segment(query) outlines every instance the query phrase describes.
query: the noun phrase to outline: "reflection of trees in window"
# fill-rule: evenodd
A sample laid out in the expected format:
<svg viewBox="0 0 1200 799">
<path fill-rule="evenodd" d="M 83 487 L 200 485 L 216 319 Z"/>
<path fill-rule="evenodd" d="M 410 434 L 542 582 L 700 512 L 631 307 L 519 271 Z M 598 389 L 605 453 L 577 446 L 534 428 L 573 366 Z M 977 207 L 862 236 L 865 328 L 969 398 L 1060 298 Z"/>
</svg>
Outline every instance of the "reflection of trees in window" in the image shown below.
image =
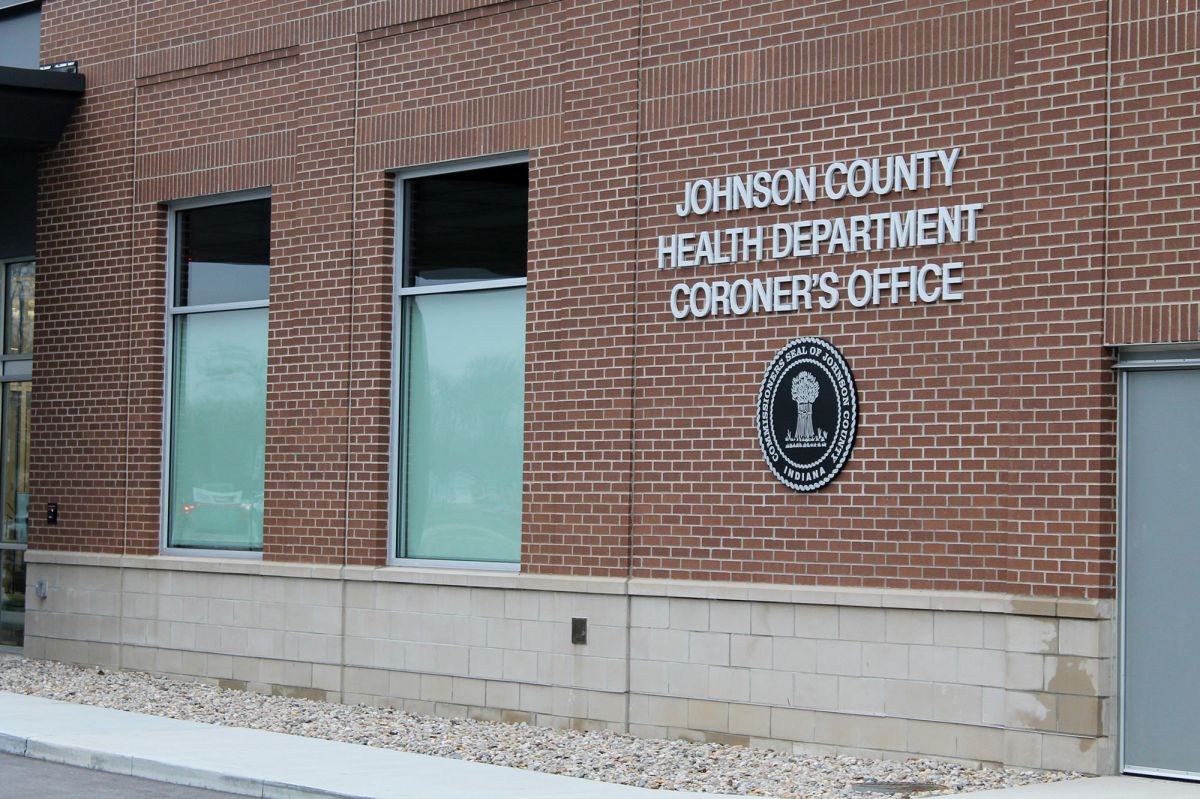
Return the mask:
<svg viewBox="0 0 1200 799">
<path fill-rule="evenodd" d="M 34 264 L 30 262 L 10 264 L 8 277 L 7 342 L 6 350 L 9 354 L 32 353 L 33 349 L 34 319 Z"/>
<path fill-rule="evenodd" d="M 29 452 L 30 443 L 29 430 L 29 400 L 32 384 L 26 381 L 8 383 L 4 385 L 3 431 L 4 435 L 3 462 L 4 497 L 4 525 L 2 541 L 23 543 L 27 537 L 29 487 L 28 482 Z"/>
<path fill-rule="evenodd" d="M 261 481 L 265 441 L 259 436 L 246 435 L 247 431 L 262 427 L 266 403 L 266 354 L 262 348 L 236 343 L 231 339 L 222 339 L 217 347 L 210 346 L 198 354 L 197 363 L 184 365 L 178 405 L 187 411 L 178 420 L 178 435 L 191 442 L 207 441 L 206 446 L 194 449 L 189 458 L 192 473 L 206 476 L 211 482 L 230 485 L 227 470 L 231 461 L 250 468 L 254 477 Z"/>
<path fill-rule="evenodd" d="M 448 381 L 430 380 L 431 406 L 439 410 L 434 416 L 434 434 L 437 440 L 450 443 L 458 450 L 480 450 L 485 447 L 505 452 L 520 452 L 523 439 L 523 418 L 519 411 L 523 398 L 523 364 L 480 357 L 469 362 L 465 372 Z M 490 503 L 499 508 L 500 497 L 509 496 L 520 487 L 521 473 L 488 471 L 477 461 L 466 461 L 459 464 L 457 472 L 463 485 L 469 486 L 471 501 Z M 487 398 L 487 403 L 493 410 L 499 408 L 500 414 L 479 412 L 481 396 Z"/>
<path fill-rule="evenodd" d="M 24 550 L 27 541 L 29 500 L 29 413 L 32 384 L 30 378 L 34 327 L 34 262 L 0 263 L 0 275 L 4 277 L 2 344 L 0 350 L 6 357 L 0 402 L 0 430 L 3 434 L 3 444 L 0 448 L 0 485 L 2 489 L 0 532 L 0 635 L 1 646 L 22 646 L 24 641 L 24 597 L 25 575 Z"/>
<path fill-rule="evenodd" d="M 404 372 L 406 407 L 404 519 L 409 538 L 409 550 L 421 556 L 495 560 L 516 557 L 519 545 L 521 472 L 523 432 L 523 360 L 513 352 L 521 349 L 523 290 L 428 298 L 408 309 L 408 369 Z M 471 336 L 458 340 L 447 326 L 462 314 L 479 322 L 486 315 L 488 334 L 501 337 Z M 496 341 L 515 339 L 497 349 Z"/>
</svg>

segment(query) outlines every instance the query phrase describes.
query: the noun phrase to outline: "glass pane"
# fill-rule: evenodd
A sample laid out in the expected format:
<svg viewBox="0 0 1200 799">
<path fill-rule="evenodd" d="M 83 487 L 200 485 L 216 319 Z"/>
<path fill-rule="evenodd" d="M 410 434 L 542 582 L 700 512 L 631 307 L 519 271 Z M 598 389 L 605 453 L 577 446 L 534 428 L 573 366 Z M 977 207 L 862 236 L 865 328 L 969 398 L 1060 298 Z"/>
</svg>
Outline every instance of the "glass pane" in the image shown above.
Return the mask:
<svg viewBox="0 0 1200 799">
<path fill-rule="evenodd" d="M 41 12 L 40 5 L 30 7 L 26 6 L 0 11 L 0 66 L 37 69 L 40 61 Z M 11 2 L 3 5 L 10 6 Z"/>
<path fill-rule="evenodd" d="M 0 646 L 23 646 L 26 569 L 24 559 L 24 551 L 17 549 L 0 549 Z"/>
<path fill-rule="evenodd" d="M 25 543 L 27 539 L 29 500 L 29 454 L 30 446 L 29 413 L 32 384 L 27 381 L 4 383 L 3 388 L 3 530 L 1 540 L 5 543 Z"/>
<path fill-rule="evenodd" d="M 176 319 L 172 408 L 172 443 L 170 476 L 169 539 L 170 546 L 220 549 L 261 550 L 262 543 L 263 489 L 266 401 L 267 312 L 265 308 L 185 315 Z"/>
<path fill-rule="evenodd" d="M 528 208 L 528 165 L 523 163 L 405 180 L 405 286 L 418 286 L 526 276 Z"/>
<path fill-rule="evenodd" d="M 263 300 L 268 299 L 270 232 L 270 200 L 258 200 L 177 211 L 178 263 L 176 278 L 176 305 L 183 306 Z"/>
<path fill-rule="evenodd" d="M 412 296 L 404 301 L 406 344 L 403 512 L 405 547 L 403 556 L 414 558 L 519 562 L 523 448 L 525 289 L 516 289 Z"/>
<path fill-rule="evenodd" d="M 10 264 L 8 270 L 6 340 L 6 353 L 11 354 L 33 354 L 34 314 L 34 264 L 30 262 Z"/>
</svg>

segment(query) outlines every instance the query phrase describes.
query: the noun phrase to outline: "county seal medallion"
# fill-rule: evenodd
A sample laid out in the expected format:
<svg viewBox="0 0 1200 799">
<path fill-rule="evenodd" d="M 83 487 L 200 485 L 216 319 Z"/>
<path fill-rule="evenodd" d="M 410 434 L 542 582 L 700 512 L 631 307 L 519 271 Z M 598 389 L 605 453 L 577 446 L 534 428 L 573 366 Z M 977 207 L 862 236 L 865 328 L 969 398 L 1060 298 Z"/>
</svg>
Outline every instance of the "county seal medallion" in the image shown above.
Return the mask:
<svg viewBox="0 0 1200 799">
<path fill-rule="evenodd" d="M 798 492 L 817 491 L 835 478 L 847 461 L 855 440 L 858 415 L 855 384 L 849 368 L 839 351 L 827 341 L 812 336 L 792 340 L 777 353 L 765 371 L 758 397 L 756 419 L 759 443 L 768 467 L 781 482 Z"/>
</svg>

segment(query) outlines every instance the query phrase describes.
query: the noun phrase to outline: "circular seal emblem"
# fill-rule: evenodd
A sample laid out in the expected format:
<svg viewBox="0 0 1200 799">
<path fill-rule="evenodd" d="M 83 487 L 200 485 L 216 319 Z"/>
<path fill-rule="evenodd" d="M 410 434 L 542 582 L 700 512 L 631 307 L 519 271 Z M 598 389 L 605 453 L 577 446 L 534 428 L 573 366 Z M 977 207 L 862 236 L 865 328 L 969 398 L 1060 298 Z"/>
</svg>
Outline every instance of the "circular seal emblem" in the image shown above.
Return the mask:
<svg viewBox="0 0 1200 799">
<path fill-rule="evenodd" d="M 856 387 L 850 369 L 838 350 L 827 341 L 813 337 L 802 337 L 792 341 L 778 351 L 765 371 L 758 398 L 756 418 L 759 442 L 768 467 L 781 482 L 795 490 L 805 492 L 816 491 L 831 481 L 843 467 L 854 444 L 857 425 Z"/>
</svg>

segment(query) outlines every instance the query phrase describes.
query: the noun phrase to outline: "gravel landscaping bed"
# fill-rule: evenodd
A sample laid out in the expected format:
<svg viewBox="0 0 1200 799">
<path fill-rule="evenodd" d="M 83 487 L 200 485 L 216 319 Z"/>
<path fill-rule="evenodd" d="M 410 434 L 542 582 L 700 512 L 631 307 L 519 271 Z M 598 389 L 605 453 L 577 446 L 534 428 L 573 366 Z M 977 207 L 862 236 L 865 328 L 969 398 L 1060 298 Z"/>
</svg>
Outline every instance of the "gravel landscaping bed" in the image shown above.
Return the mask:
<svg viewBox="0 0 1200 799">
<path fill-rule="evenodd" d="M 1081 774 L 967 767 L 924 758 L 899 762 L 853 757 L 805 756 L 745 747 L 648 739 L 607 732 L 585 732 L 417 715 L 391 709 L 271 696 L 135 672 L 112 672 L 11 656 L 0 656 L 0 690 L 187 720 L 280 732 L 651 788 L 776 797 L 780 799 L 828 799 L 890 795 L 863 792 L 863 783 L 923 783 L 943 786 L 947 789 L 912 795 L 927 797 L 1076 778 Z"/>
</svg>

